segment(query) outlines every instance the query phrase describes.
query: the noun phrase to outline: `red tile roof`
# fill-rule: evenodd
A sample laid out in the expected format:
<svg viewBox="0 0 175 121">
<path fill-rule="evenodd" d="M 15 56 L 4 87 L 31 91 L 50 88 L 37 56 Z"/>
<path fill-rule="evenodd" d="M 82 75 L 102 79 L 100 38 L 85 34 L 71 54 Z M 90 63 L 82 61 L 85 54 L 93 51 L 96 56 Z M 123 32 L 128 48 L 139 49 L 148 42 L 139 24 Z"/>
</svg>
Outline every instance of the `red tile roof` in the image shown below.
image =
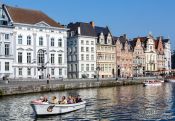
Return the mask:
<svg viewBox="0 0 175 121">
<path fill-rule="evenodd" d="M 64 28 L 64 27 L 52 19 L 42 12 L 41 11 L 26 9 L 22 8 L 18 8 L 9 6 L 6 6 L 7 10 L 10 15 L 11 19 L 12 17 L 13 22 L 17 23 L 32 24 L 33 24 L 33 25 L 43 21 L 44 22 L 53 27 L 55 27 Z"/>
</svg>

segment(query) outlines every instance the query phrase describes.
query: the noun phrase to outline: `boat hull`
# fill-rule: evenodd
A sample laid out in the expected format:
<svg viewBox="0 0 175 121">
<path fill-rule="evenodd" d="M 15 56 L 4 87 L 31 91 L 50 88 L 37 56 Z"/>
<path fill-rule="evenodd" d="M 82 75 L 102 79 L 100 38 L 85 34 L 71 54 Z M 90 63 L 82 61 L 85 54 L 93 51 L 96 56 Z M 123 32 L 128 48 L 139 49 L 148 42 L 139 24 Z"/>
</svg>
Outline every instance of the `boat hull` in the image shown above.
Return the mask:
<svg viewBox="0 0 175 121">
<path fill-rule="evenodd" d="M 39 104 L 31 103 L 31 106 L 34 111 L 36 115 L 51 115 L 62 114 L 74 111 L 85 107 L 86 103 L 84 100 L 83 102 L 72 104 Z"/>
<path fill-rule="evenodd" d="M 153 83 L 155 84 L 144 83 L 144 86 L 161 86 L 161 83 Z"/>
<path fill-rule="evenodd" d="M 162 85 L 162 81 L 158 80 L 147 80 L 144 82 L 144 86 L 161 86 Z"/>
<path fill-rule="evenodd" d="M 175 79 L 169 79 L 166 81 L 175 83 Z"/>
</svg>

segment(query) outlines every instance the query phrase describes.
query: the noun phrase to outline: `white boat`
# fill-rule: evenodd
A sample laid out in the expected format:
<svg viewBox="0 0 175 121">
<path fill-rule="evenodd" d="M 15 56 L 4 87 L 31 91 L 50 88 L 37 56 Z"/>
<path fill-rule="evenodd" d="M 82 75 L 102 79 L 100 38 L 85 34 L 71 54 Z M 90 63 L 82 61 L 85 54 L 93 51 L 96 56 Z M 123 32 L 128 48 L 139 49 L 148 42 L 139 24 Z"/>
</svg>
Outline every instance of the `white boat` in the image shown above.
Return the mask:
<svg viewBox="0 0 175 121">
<path fill-rule="evenodd" d="M 174 84 L 175 80 L 175 79 L 167 79 L 167 82 L 173 82 Z"/>
<path fill-rule="evenodd" d="M 158 80 L 147 80 L 144 82 L 144 86 L 158 86 L 162 85 L 162 82 Z"/>
<path fill-rule="evenodd" d="M 36 115 L 50 115 L 61 114 L 71 112 L 85 107 L 86 105 L 86 101 L 81 102 L 72 104 L 52 104 L 42 103 L 36 104 L 38 103 L 33 103 L 33 102 L 30 104 L 34 111 Z"/>
<path fill-rule="evenodd" d="M 170 77 L 166 77 L 166 82 L 170 82 L 174 83 L 175 81 L 175 76 L 168 76 Z"/>
</svg>

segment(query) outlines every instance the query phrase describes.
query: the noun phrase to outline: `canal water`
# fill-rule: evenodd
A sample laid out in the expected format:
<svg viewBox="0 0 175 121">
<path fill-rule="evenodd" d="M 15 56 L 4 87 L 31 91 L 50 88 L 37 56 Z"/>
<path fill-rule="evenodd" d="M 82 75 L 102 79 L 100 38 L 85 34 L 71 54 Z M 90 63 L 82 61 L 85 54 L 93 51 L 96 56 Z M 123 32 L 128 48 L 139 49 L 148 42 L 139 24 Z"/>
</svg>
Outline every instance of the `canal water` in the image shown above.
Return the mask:
<svg viewBox="0 0 175 121">
<path fill-rule="evenodd" d="M 0 97 L 0 121 L 101 121 L 134 120 L 132 121 L 141 120 L 175 120 L 175 84 L 171 83 L 166 83 L 161 86 L 153 87 L 143 87 L 142 85 L 122 86 L 106 88 L 83 89 L 81 90 L 72 90 L 60 92 L 38 93 L 32 94 L 20 95 L 14 96 Z M 88 102 L 86 108 L 77 111 L 62 115 L 51 116 L 41 117 L 36 117 L 33 112 L 31 106 L 30 108 L 29 102 L 34 99 L 38 98 L 43 95 L 46 95 L 50 97 L 54 95 L 60 98 L 64 95 L 66 96 L 71 95 L 82 95 L 80 96 Z"/>
</svg>

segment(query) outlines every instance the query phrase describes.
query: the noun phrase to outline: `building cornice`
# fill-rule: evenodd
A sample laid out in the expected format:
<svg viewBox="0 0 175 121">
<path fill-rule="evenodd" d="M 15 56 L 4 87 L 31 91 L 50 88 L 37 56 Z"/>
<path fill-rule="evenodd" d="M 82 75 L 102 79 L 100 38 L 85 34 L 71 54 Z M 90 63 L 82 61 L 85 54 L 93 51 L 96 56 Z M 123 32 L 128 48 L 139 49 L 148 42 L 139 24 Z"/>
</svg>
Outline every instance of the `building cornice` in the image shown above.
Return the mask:
<svg viewBox="0 0 175 121">
<path fill-rule="evenodd" d="M 13 23 L 14 26 L 21 26 L 32 27 L 46 29 L 50 29 L 59 30 L 68 31 L 70 29 L 66 28 L 62 28 L 54 27 L 50 27 L 46 26 L 48 27 L 35 25 L 30 24 L 20 23 Z"/>
</svg>

